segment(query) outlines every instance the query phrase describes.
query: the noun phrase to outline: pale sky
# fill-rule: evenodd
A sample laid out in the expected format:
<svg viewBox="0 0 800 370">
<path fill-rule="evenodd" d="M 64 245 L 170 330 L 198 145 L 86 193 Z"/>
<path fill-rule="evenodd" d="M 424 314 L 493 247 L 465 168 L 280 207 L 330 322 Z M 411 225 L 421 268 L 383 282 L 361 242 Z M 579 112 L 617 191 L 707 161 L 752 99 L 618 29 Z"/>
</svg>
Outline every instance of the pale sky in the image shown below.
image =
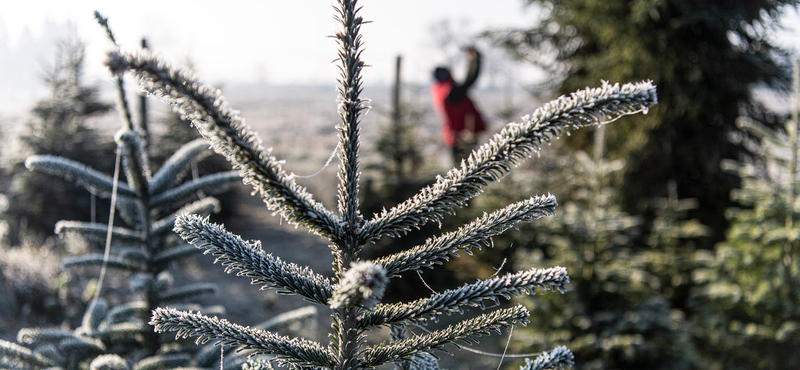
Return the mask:
<svg viewBox="0 0 800 370">
<path fill-rule="evenodd" d="M 107 16 L 121 46 L 135 48 L 145 36 L 154 50 L 176 64 L 191 58 L 199 77 L 211 85 L 252 83 L 316 85 L 334 83 L 338 72 L 333 62 L 336 54 L 336 43 L 329 37 L 337 28 L 332 16 L 334 0 L 270 0 L 256 1 L 234 0 L 136 0 L 130 1 L 104 0 L 28 0 L 0 1 L 0 113 L 27 105 L 46 92 L 38 77 L 47 63 L 53 60 L 55 42 L 72 32 L 87 43 L 85 72 L 92 81 L 97 82 L 108 77 L 102 63 L 105 53 L 111 46 L 92 16 L 95 9 Z M 458 73 L 459 51 L 436 46 L 443 40 L 441 23 L 447 19 L 456 44 L 469 43 L 473 34 L 489 28 L 518 27 L 533 24 L 538 9 L 524 7 L 521 0 L 361 0 L 363 18 L 373 22 L 364 26 L 362 31 L 366 49 L 363 61 L 372 66 L 364 72 L 365 84 L 388 84 L 392 79 L 395 55 L 403 54 L 403 81 L 424 84 L 429 82 L 432 68 L 440 64 L 453 64 Z M 502 61 L 503 53 L 495 53 L 486 58 L 491 64 L 479 85 L 486 86 L 504 79 L 520 86 L 531 85 L 538 74 L 532 67 Z M 795 10 L 790 10 L 782 21 L 787 30 L 777 37 L 779 44 L 800 51 L 800 18 Z M 492 70 L 499 71 L 500 78 L 492 77 Z"/>
<path fill-rule="evenodd" d="M 333 0 L 259 1 L 165 1 L 90 1 L 59 1 L 27 0 L 0 2 L 0 43 L 3 33 L 12 51 L 19 47 L 26 31 L 34 38 L 40 37 L 55 24 L 72 23 L 78 36 L 87 42 L 87 74 L 99 71 L 104 51 L 110 47 L 103 32 L 93 19 L 93 11 L 98 10 L 107 17 L 118 39 L 123 46 L 135 47 L 142 36 L 147 38 L 153 48 L 170 60 L 181 61 L 189 57 L 195 62 L 200 75 L 209 82 L 222 81 L 227 83 L 266 82 L 273 84 L 306 84 L 333 83 L 337 72 L 332 62 L 337 52 L 335 42 L 329 37 L 337 28 L 332 16 Z M 465 42 L 469 35 L 490 27 L 518 26 L 532 23 L 534 12 L 524 8 L 521 0 L 364 0 L 362 16 L 373 23 L 364 26 L 363 31 L 366 48 L 363 59 L 371 66 L 364 77 L 371 83 L 390 82 L 395 55 L 402 54 L 405 62 L 404 75 L 411 80 L 428 81 L 430 68 L 446 58 L 435 50 L 435 39 L 429 33 L 431 25 L 448 18 L 452 27 Z M 51 53 L 41 56 L 42 61 L 52 59 Z"/>
</svg>

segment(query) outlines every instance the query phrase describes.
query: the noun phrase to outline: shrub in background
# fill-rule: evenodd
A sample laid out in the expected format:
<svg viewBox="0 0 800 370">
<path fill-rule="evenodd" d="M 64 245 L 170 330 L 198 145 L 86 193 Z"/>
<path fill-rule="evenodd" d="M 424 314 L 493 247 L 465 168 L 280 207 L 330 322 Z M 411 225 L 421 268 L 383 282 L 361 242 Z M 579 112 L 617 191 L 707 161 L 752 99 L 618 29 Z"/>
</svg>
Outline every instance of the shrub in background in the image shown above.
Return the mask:
<svg viewBox="0 0 800 370">
<path fill-rule="evenodd" d="M 798 256 L 800 237 L 797 226 L 800 221 L 800 206 L 798 202 L 798 113 L 800 101 L 800 72 L 795 64 L 795 87 L 791 119 L 782 130 L 772 130 L 753 120 L 740 118 L 739 125 L 750 132 L 759 140 L 758 144 L 751 143 L 759 155 L 755 160 L 743 162 L 726 162 L 724 167 L 741 178 L 743 187 L 731 194 L 742 206 L 727 210 L 731 225 L 725 241 L 718 246 L 715 252 L 698 252 L 698 259 L 704 267 L 695 272 L 694 277 L 699 286 L 695 291 L 693 303 L 698 313 L 696 321 L 698 347 L 703 349 L 705 364 L 709 369 L 790 369 L 800 367 L 800 318 L 800 262 Z"/>
<path fill-rule="evenodd" d="M 117 213 L 126 226 L 76 221 L 58 221 L 56 234 L 77 233 L 99 247 L 105 246 L 104 253 L 91 253 L 64 260 L 63 267 L 101 266 L 101 277 L 96 289 L 101 289 L 105 269 L 129 274 L 130 290 L 119 304 L 111 305 L 96 292 L 78 328 L 71 330 L 56 328 L 28 328 L 20 331 L 17 338 L 20 345 L 0 340 L 0 364 L 13 368 L 110 369 L 128 369 L 130 361 L 138 369 L 170 368 L 193 365 L 212 365 L 218 356 L 209 357 L 207 351 L 192 359 L 196 347 L 177 346 L 153 331 L 147 323 L 150 314 L 156 307 L 168 305 L 211 313 L 222 313 L 221 306 L 206 308 L 190 302 L 198 296 L 213 292 L 213 284 L 199 283 L 176 286 L 169 268 L 174 262 L 195 254 L 197 249 L 180 241 L 172 231 L 176 217 L 184 213 L 210 214 L 219 210 L 219 202 L 213 198 L 200 196 L 222 192 L 241 179 L 233 172 L 224 172 L 208 175 L 189 181 L 181 181 L 194 162 L 210 154 L 205 140 L 195 140 L 183 146 L 152 173 L 144 139 L 149 136 L 143 123 L 134 128 L 120 77 L 117 81 L 123 128 L 115 137 L 117 145 L 117 162 L 114 176 L 109 176 L 74 160 L 51 155 L 38 155 L 27 158 L 25 165 L 31 170 L 57 176 L 76 183 L 98 197 L 109 198 L 114 206 L 109 219 L 113 222 Z M 120 158 L 125 177 L 126 181 L 119 181 Z M 107 27 L 106 20 L 98 15 L 98 19 Z"/>
<path fill-rule="evenodd" d="M 424 243 L 395 254 L 367 262 L 358 257 L 365 245 L 385 237 L 400 237 L 413 228 L 442 220 L 443 216 L 479 194 L 488 183 L 507 175 L 511 167 L 563 132 L 612 120 L 620 116 L 645 111 L 656 103 L 655 87 L 648 82 L 621 86 L 607 84 L 559 98 L 516 123 L 509 124 L 462 163 L 407 200 L 366 220 L 359 210 L 359 118 L 366 105 L 360 97 L 362 68 L 360 27 L 365 21 L 359 16 L 356 1 L 341 0 L 335 10 L 342 27 L 334 36 L 339 43 L 340 81 L 340 183 L 338 189 L 338 213 L 327 209 L 286 174 L 280 161 L 261 146 L 260 139 L 250 131 L 242 118 L 229 107 L 219 91 L 202 84 L 184 71 L 178 70 L 144 50 L 136 53 L 110 52 L 107 66 L 117 75 L 130 70 L 139 80 L 143 89 L 177 108 L 210 141 L 214 149 L 225 156 L 275 213 L 291 224 L 303 226 L 330 241 L 334 259 L 332 279 L 261 251 L 258 242 L 248 242 L 201 217 L 192 215 L 178 217 L 175 228 L 184 239 L 211 254 L 230 271 L 251 278 L 253 283 L 295 295 L 329 308 L 333 324 L 328 345 L 305 338 L 292 338 L 196 313 L 159 307 L 150 320 L 158 332 L 175 331 L 181 337 L 196 337 L 199 342 L 214 341 L 217 345 L 232 346 L 272 355 L 292 368 L 363 369 L 395 362 L 400 368 L 438 369 L 431 352 L 448 344 L 469 343 L 476 337 L 527 322 L 529 313 L 522 305 L 497 309 L 425 334 L 408 335 L 409 326 L 428 323 L 446 313 L 460 313 L 467 307 L 487 308 L 485 303 L 499 303 L 500 297 L 532 293 L 536 289 L 564 291 L 569 280 L 564 267 L 538 268 L 483 280 L 408 303 L 380 304 L 388 280 L 403 272 L 435 266 L 458 254 L 490 243 L 491 238 L 521 222 L 553 214 L 556 203 L 553 196 L 536 196 L 483 216 L 457 230 L 430 238 Z M 555 368 L 571 364 L 573 355 L 561 346 L 525 364 L 524 369 Z M 381 327 L 392 327 L 392 339 L 378 344 L 366 343 L 364 332 Z"/>
<path fill-rule="evenodd" d="M 604 160 L 602 132 L 599 127 L 593 156 L 579 150 L 558 163 L 567 167 L 558 168 L 552 173 L 539 174 L 551 182 L 557 182 L 566 195 L 562 199 L 560 217 L 550 219 L 527 230 L 533 239 L 526 243 L 524 235 L 504 242 L 520 247 L 515 257 L 517 264 L 560 264 L 571 271 L 572 294 L 545 297 L 534 306 L 532 324 L 518 335 L 521 341 L 548 345 L 563 344 L 575 352 L 577 369 L 685 369 L 691 366 L 690 352 L 685 349 L 684 323 L 680 314 L 672 309 L 663 281 L 675 276 L 672 269 L 656 268 L 678 257 L 659 245 L 648 246 L 638 243 L 642 225 L 641 218 L 624 212 L 618 205 L 619 195 L 611 184 L 614 176 L 625 168 L 621 160 L 612 161 Z"/>
<path fill-rule="evenodd" d="M 45 73 L 43 79 L 50 89 L 51 96 L 37 102 L 31 110 L 33 118 L 27 124 L 26 130 L 20 138 L 22 147 L 11 168 L 7 169 L 8 175 L 1 181 L 9 206 L 2 214 L 10 229 L 16 232 L 8 235 L 8 245 L 17 245 L 23 242 L 22 237 L 38 244 L 43 237 L 52 235 L 54 223 L 65 217 L 70 219 L 89 220 L 91 216 L 91 200 L 89 195 L 79 187 L 70 184 L 54 188 L 51 182 L 42 177 L 30 173 L 24 169 L 24 158 L 33 154 L 48 154 L 69 158 L 103 170 L 110 170 L 108 162 L 104 161 L 113 150 L 112 141 L 101 138 L 89 124 L 88 119 L 102 115 L 112 109 L 110 105 L 99 100 L 97 87 L 86 85 L 83 78 L 84 44 L 78 40 L 68 39 L 58 45 L 54 63 Z"/>
<path fill-rule="evenodd" d="M 742 134 L 734 122 L 743 113 L 764 112 L 752 88 L 761 86 L 782 87 L 790 83 L 784 66 L 788 63 L 787 52 L 776 45 L 771 35 L 779 28 L 782 14 L 800 4 L 797 0 L 752 0 L 723 6 L 715 2 L 671 0 L 522 0 L 521 3 L 542 7 L 542 14 L 525 27 L 494 32 L 493 38 L 521 58 L 548 71 L 547 90 L 565 93 L 602 79 L 621 81 L 648 78 L 660 85 L 659 98 L 663 104 L 634 125 L 628 123 L 611 126 L 607 131 L 609 159 L 623 158 L 627 164 L 621 191 L 623 207 L 627 212 L 637 212 L 667 195 L 665 184 L 674 180 L 679 196 L 695 199 L 699 206 L 686 214 L 709 227 L 708 235 L 694 242 L 710 250 L 724 238 L 728 225 L 724 210 L 734 204 L 729 192 L 739 186 L 737 177 L 720 169 L 720 161 L 748 154 L 748 147 L 727 140 L 730 134 Z M 588 149 L 591 144 L 590 136 L 579 133 L 568 140 L 577 148 Z"/>
</svg>

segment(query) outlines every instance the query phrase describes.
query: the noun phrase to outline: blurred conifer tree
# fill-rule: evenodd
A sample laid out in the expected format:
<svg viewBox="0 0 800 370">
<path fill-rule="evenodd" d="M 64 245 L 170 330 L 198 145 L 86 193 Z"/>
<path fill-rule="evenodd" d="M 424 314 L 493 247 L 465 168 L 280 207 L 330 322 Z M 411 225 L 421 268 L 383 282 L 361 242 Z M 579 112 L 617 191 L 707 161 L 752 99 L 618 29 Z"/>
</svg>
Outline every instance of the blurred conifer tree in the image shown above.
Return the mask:
<svg viewBox="0 0 800 370">
<path fill-rule="evenodd" d="M 594 154 L 579 151 L 538 161 L 539 165 L 518 176 L 512 174 L 509 186 L 492 190 L 485 200 L 495 202 L 522 189 L 548 187 L 557 188 L 560 200 L 559 217 L 535 224 L 521 225 L 522 231 L 495 238 L 495 247 L 510 252 L 509 246 L 515 246 L 511 261 L 521 266 L 560 265 L 571 271 L 572 295 L 536 297 L 530 327 L 515 331 L 516 339 L 533 348 L 540 346 L 566 345 L 576 353 L 575 369 L 687 369 L 692 367 L 692 354 L 685 342 L 683 315 L 672 306 L 671 299 L 676 292 L 683 292 L 688 279 L 672 281 L 672 276 L 686 276 L 681 266 L 689 258 L 676 243 L 667 242 L 690 234 L 688 225 L 677 225 L 676 215 L 659 213 L 656 224 L 676 226 L 657 230 L 651 246 L 641 244 L 642 218 L 625 212 L 617 204 L 620 197 L 614 175 L 625 169 L 623 160 L 603 160 L 604 136 L 602 129 L 595 134 Z M 660 209 L 677 206 L 665 203 Z M 691 223 L 700 233 L 703 229 Z"/>
<path fill-rule="evenodd" d="M 490 36 L 520 57 L 544 68 L 552 77 L 545 86 L 562 93 L 606 79 L 611 81 L 651 78 L 660 86 L 659 97 L 662 103 L 648 115 L 644 125 L 619 124 L 608 129 L 609 159 L 624 158 L 627 164 L 622 191 L 627 211 L 636 210 L 667 194 L 665 184 L 674 179 L 681 197 L 698 199 L 699 206 L 688 214 L 711 228 L 706 248 L 723 239 L 727 223 L 723 213 L 732 203 L 728 193 L 738 185 L 736 177 L 721 171 L 721 160 L 738 158 L 746 149 L 726 139 L 735 129 L 735 117 L 762 111 L 752 97 L 751 89 L 756 83 L 779 84 L 789 81 L 781 64 L 785 54 L 773 44 L 770 36 L 777 26 L 776 21 L 784 7 L 799 4 L 796 0 L 728 1 L 724 2 L 669 0 L 524 0 L 529 4 L 541 5 L 543 11 L 538 23 L 529 29 L 489 31 Z M 585 150 L 591 143 L 584 131 L 571 138 L 572 145 Z"/>
<path fill-rule="evenodd" d="M 20 139 L 22 147 L 11 169 L 11 173 L 4 186 L 9 204 L 4 216 L 10 225 L 9 241 L 12 245 L 19 243 L 22 233 L 27 238 L 36 238 L 53 234 L 53 225 L 61 219 L 90 220 L 93 200 L 82 188 L 72 185 L 53 186 L 52 180 L 39 174 L 32 173 L 24 168 L 24 158 L 34 153 L 60 156 L 81 162 L 100 170 L 109 171 L 113 165 L 108 159 L 114 148 L 114 142 L 99 135 L 86 120 L 107 113 L 112 106 L 100 100 L 97 87 L 86 84 L 83 79 L 84 45 L 81 41 L 70 38 L 58 44 L 54 62 L 45 72 L 42 79 L 50 91 L 50 96 L 37 102 L 31 110 L 31 117 Z"/>
<path fill-rule="evenodd" d="M 789 369 L 800 368 L 800 353 L 796 350 L 800 345 L 800 265 L 797 260 L 800 241 L 797 224 L 800 219 L 800 206 L 797 201 L 798 189 L 798 105 L 800 101 L 800 78 L 796 73 L 795 110 L 785 129 L 771 130 L 756 121 L 743 118 L 738 123 L 760 140 L 761 160 L 744 162 L 726 162 L 726 168 L 741 177 L 743 187 L 732 194 L 742 207 L 727 210 L 732 222 L 725 241 L 718 247 L 715 253 L 697 252 L 706 268 L 697 270 L 694 276 L 699 285 L 694 298 L 698 313 L 696 334 L 708 362 L 706 369 Z"/>
</svg>

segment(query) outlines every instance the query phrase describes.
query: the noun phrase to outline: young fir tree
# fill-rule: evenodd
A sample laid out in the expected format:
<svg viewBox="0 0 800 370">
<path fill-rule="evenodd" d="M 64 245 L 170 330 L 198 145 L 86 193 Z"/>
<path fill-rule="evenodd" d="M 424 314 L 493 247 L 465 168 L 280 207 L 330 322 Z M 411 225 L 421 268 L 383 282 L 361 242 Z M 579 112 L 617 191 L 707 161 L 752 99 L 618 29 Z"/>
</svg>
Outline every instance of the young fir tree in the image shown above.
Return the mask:
<svg viewBox="0 0 800 370">
<path fill-rule="evenodd" d="M 700 1 L 672 0 L 522 0 L 527 4 L 540 7 L 542 11 L 537 23 L 523 29 L 505 30 L 493 33 L 494 38 L 522 58 L 550 72 L 548 91 L 568 92 L 601 79 L 621 81 L 649 78 L 660 86 L 659 99 L 663 104 L 637 125 L 625 124 L 615 125 L 608 130 L 609 159 L 624 158 L 627 164 L 621 200 L 625 209 L 631 212 L 666 196 L 666 184 L 674 180 L 681 197 L 697 199 L 698 207 L 687 214 L 710 228 L 709 237 L 704 239 L 703 247 L 710 248 L 724 237 L 727 224 L 724 213 L 731 206 L 730 191 L 738 186 L 736 177 L 719 169 L 723 159 L 738 159 L 747 149 L 728 140 L 728 135 L 738 131 L 734 122 L 741 113 L 762 110 L 750 90 L 755 86 L 788 84 L 789 79 L 782 66 L 786 53 L 775 45 L 772 36 L 782 11 L 798 5 L 798 0 Z M 579 134 L 571 139 L 574 147 L 587 149 L 592 141 L 587 135 Z"/>
<path fill-rule="evenodd" d="M 114 207 L 109 218 L 113 223 L 117 212 L 125 226 L 75 221 L 60 221 L 56 226 L 56 234 L 77 233 L 98 245 L 105 245 L 105 253 L 92 253 L 66 259 L 63 267 L 101 266 L 101 271 L 108 269 L 130 273 L 129 284 L 132 291 L 125 295 L 124 303 L 112 306 L 96 294 L 83 316 L 81 326 L 73 330 L 58 328 L 25 328 L 17 336 L 18 344 L 0 340 L 0 367 L 18 369 L 130 369 L 130 363 L 138 370 L 198 366 L 212 366 L 217 357 L 202 351 L 193 359 L 194 346 L 174 346 L 173 341 L 156 334 L 147 323 L 150 313 L 157 307 L 167 305 L 210 313 L 221 312 L 220 306 L 206 308 L 190 302 L 198 296 L 213 292 L 214 286 L 205 282 L 176 286 L 169 268 L 175 262 L 197 253 L 197 249 L 181 242 L 172 232 L 177 215 L 187 213 L 209 214 L 219 210 L 219 202 L 213 198 L 199 198 L 199 194 L 216 194 L 241 180 L 235 172 L 224 172 L 205 176 L 186 182 L 180 182 L 193 162 L 206 156 L 209 152 L 205 140 L 196 140 L 185 145 L 170 157 L 157 172 L 152 173 L 143 137 L 148 137 L 144 119 L 134 128 L 120 77 L 116 78 L 124 127 L 115 137 L 117 144 L 117 162 L 114 176 L 108 176 L 86 165 L 66 158 L 50 155 L 35 155 L 25 161 L 30 170 L 57 176 L 76 183 L 97 197 L 110 198 Z M 126 181 L 119 181 L 120 158 Z M 107 21 L 98 14 L 98 20 L 107 28 Z M 101 289 L 104 271 L 96 288 Z"/>
<path fill-rule="evenodd" d="M 560 183 L 563 193 L 560 217 L 550 219 L 525 231 L 534 239 L 526 241 L 523 235 L 503 242 L 525 247 L 516 254 L 516 263 L 555 264 L 564 266 L 571 272 L 571 295 L 550 295 L 538 301 L 533 310 L 530 328 L 519 332 L 523 341 L 537 345 L 565 344 L 576 354 L 576 369 L 684 369 L 689 367 L 688 352 L 681 350 L 680 322 L 675 320 L 668 300 L 663 291 L 663 278 L 654 267 L 671 257 L 657 245 L 651 248 L 635 244 L 641 232 L 642 218 L 623 212 L 618 205 L 619 194 L 611 184 L 615 175 L 625 168 L 621 160 L 609 161 L 603 158 L 603 129 L 598 127 L 595 137 L 595 149 L 593 157 L 582 151 L 574 152 L 568 159 L 556 162 L 564 168 L 552 168 L 550 172 L 538 174 L 547 181 Z"/>
<path fill-rule="evenodd" d="M 201 217 L 192 215 L 178 217 L 175 228 L 184 239 L 212 254 L 230 271 L 251 278 L 253 283 L 285 293 L 299 295 L 310 301 L 329 308 L 333 326 L 328 345 L 306 338 L 291 338 L 196 313 L 161 307 L 154 312 L 151 322 L 159 332 L 174 331 L 181 337 L 196 337 L 199 342 L 214 341 L 219 345 L 234 346 L 272 355 L 292 368 L 352 370 L 394 363 L 402 368 L 433 369 L 439 367 L 430 352 L 449 344 L 471 342 L 475 337 L 528 322 L 529 311 L 521 305 L 497 309 L 426 334 L 406 336 L 409 324 L 424 324 L 445 314 L 462 312 L 465 307 L 486 308 L 485 302 L 498 302 L 499 298 L 533 292 L 537 289 L 564 291 L 569 280 L 564 267 L 537 268 L 480 281 L 409 303 L 380 304 L 388 280 L 403 272 L 439 265 L 453 256 L 490 243 L 491 238 L 521 222 L 553 214 L 556 204 L 554 196 L 536 196 L 483 216 L 457 230 L 427 239 L 425 243 L 395 254 L 370 261 L 360 260 L 359 255 L 364 246 L 383 237 L 399 237 L 414 228 L 440 219 L 479 194 L 488 182 L 498 180 L 510 171 L 511 167 L 563 132 L 612 120 L 620 116 L 645 111 L 656 103 L 655 87 L 649 82 L 588 88 L 554 100 L 517 123 L 511 123 L 460 164 L 407 200 L 366 220 L 359 211 L 359 118 L 366 105 L 361 98 L 362 40 L 359 32 L 364 20 L 359 16 L 356 1 L 343 0 L 338 3 L 336 17 L 343 27 L 334 35 L 339 44 L 341 114 L 338 213 L 327 209 L 283 171 L 282 163 L 261 146 L 261 142 L 236 112 L 229 108 L 221 93 L 146 52 L 110 52 L 107 64 L 116 75 L 132 70 L 144 90 L 158 96 L 189 118 L 217 152 L 225 155 L 270 208 L 290 224 L 306 226 L 312 232 L 329 240 L 334 259 L 332 279 L 261 251 L 258 242 L 248 242 Z M 561 346 L 525 364 L 524 369 L 556 368 L 572 363 L 572 354 Z M 393 340 L 368 345 L 363 333 L 379 327 L 392 327 Z"/>
<path fill-rule="evenodd" d="M 695 295 L 697 338 L 708 369 L 792 369 L 800 367 L 800 298 L 800 263 L 797 256 L 800 249 L 800 235 L 796 226 L 800 216 L 798 165 L 798 108 L 800 104 L 800 78 L 795 67 L 795 87 L 792 117 L 783 130 L 772 130 L 755 121 L 743 118 L 738 122 L 760 140 L 759 153 L 761 158 L 747 162 L 728 162 L 725 167 L 742 178 L 742 188 L 732 194 L 742 206 L 728 210 L 731 223 L 726 240 L 717 247 L 716 253 L 698 253 L 706 268 L 695 272 L 695 279 L 700 284 Z"/>
<path fill-rule="evenodd" d="M 8 208 L 2 216 L 11 229 L 17 231 L 9 235 L 9 244 L 14 245 L 22 242 L 23 237 L 33 241 L 52 234 L 52 224 L 63 218 L 90 220 L 91 197 L 79 187 L 70 185 L 53 188 L 51 182 L 42 177 L 30 173 L 24 169 L 24 157 L 34 154 L 45 154 L 61 156 L 85 163 L 96 168 L 108 169 L 100 159 L 113 152 L 111 140 L 103 140 L 88 123 L 88 119 L 102 115 L 110 110 L 112 106 L 100 101 L 97 87 L 86 84 L 83 75 L 85 45 L 78 40 L 70 38 L 58 44 L 54 63 L 45 72 L 43 78 L 50 90 L 50 96 L 37 102 L 31 110 L 32 118 L 27 124 L 26 130 L 20 137 L 22 155 L 17 158 L 7 177 L 2 180 L 5 193 L 9 200 Z"/>
</svg>

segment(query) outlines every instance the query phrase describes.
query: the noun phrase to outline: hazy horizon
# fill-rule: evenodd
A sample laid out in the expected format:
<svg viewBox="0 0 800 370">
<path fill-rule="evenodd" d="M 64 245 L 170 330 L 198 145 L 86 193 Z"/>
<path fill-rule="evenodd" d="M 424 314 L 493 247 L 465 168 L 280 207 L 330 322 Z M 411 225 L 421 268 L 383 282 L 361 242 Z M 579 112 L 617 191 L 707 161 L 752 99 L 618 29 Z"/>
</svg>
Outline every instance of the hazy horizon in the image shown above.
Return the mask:
<svg viewBox="0 0 800 370">
<path fill-rule="evenodd" d="M 57 42 L 71 35 L 86 42 L 85 78 L 108 90 L 112 84 L 102 63 L 105 53 L 112 47 L 92 16 L 95 9 L 107 16 L 120 44 L 127 48 L 137 48 L 141 38 L 146 37 L 153 49 L 174 63 L 191 61 L 198 75 L 206 82 L 216 86 L 240 87 L 244 85 L 277 87 L 296 86 L 334 86 L 338 72 L 332 62 L 336 54 L 336 43 L 328 36 L 335 32 L 336 25 L 330 13 L 334 0 L 311 7 L 305 2 L 263 2 L 233 1 L 223 4 L 211 1 L 164 1 L 112 2 L 97 0 L 61 1 L 30 0 L 25 2 L 4 3 L 0 16 L 0 114 L 19 114 L 27 111 L 33 102 L 46 96 L 47 90 L 39 77 L 47 64 L 52 62 Z M 482 0 L 440 0 L 435 2 L 419 0 L 371 3 L 366 0 L 362 16 L 371 22 L 362 31 L 365 44 L 364 60 L 370 65 L 364 72 L 365 84 L 369 86 L 388 86 L 392 82 L 395 56 L 403 55 L 402 77 L 405 83 L 423 86 L 430 83 L 430 69 L 439 64 L 452 65 L 457 73 L 464 63 L 457 46 L 476 41 L 474 34 L 490 28 L 519 27 L 534 24 L 538 8 L 523 6 L 522 0 L 497 0 L 490 3 Z M 487 65 L 477 87 L 518 90 L 533 83 L 542 76 L 535 67 L 515 62 L 498 50 L 485 50 Z M 784 18 L 785 31 L 775 37 L 781 45 L 798 50 L 800 43 L 797 11 L 791 10 Z"/>
</svg>

